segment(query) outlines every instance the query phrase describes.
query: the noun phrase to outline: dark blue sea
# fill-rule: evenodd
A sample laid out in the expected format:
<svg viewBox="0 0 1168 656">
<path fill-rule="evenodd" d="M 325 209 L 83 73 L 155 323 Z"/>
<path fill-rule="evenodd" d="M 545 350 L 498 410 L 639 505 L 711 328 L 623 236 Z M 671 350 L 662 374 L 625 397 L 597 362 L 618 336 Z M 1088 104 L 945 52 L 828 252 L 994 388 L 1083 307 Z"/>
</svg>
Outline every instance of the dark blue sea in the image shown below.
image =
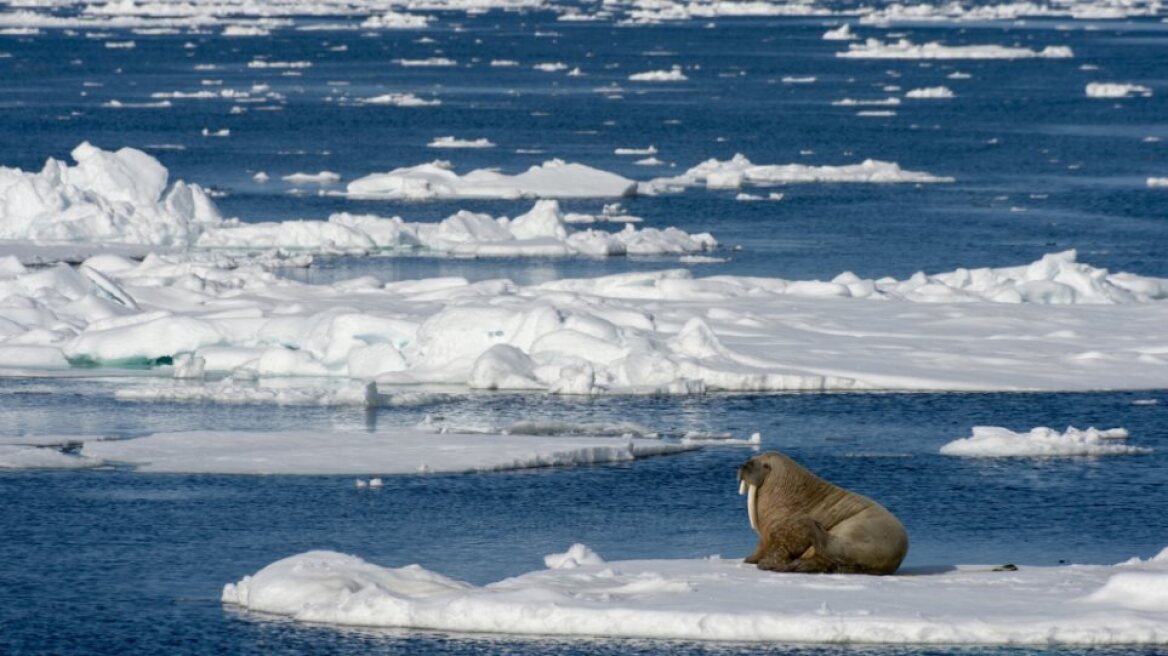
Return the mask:
<svg viewBox="0 0 1168 656">
<path fill-rule="evenodd" d="M 86 140 L 104 148 L 135 146 L 156 155 L 176 177 L 214 188 L 223 213 L 250 221 L 310 218 L 345 210 L 436 221 L 460 209 L 515 216 L 531 201 L 374 202 L 292 191 L 278 176 L 329 169 L 350 178 L 443 158 L 462 171 L 491 165 L 513 173 L 556 156 L 639 179 L 677 174 L 706 159 L 742 153 L 758 164 L 849 164 L 873 157 L 957 180 L 941 185 L 792 185 L 781 202 L 739 203 L 733 191 L 696 191 L 621 201 L 649 226 L 713 232 L 727 263 L 694 266 L 695 273 L 828 279 L 847 269 L 866 277 L 1022 264 L 1071 247 L 1092 265 L 1168 277 L 1168 194 L 1145 186 L 1147 176 L 1168 176 L 1168 24 L 1153 20 L 859 27 L 862 37 L 902 33 L 915 42 L 1073 47 L 1075 59 L 955 61 L 866 61 L 835 58 L 846 45 L 821 39 L 823 19 L 727 19 L 641 27 L 556 22 L 550 13 L 448 14 L 426 31 L 276 31 L 264 38 L 225 38 L 214 34 L 146 35 L 115 31 L 105 39 L 50 30 L 35 36 L 0 36 L 0 118 L 0 164 L 35 169 Z M 626 464 L 474 475 L 389 477 L 383 489 L 358 491 L 346 477 L 149 475 L 123 470 L 0 473 L 0 654 L 447 653 L 1151 654 L 1156 650 L 825 647 L 505 638 L 335 629 L 247 615 L 219 603 L 222 586 L 289 554 L 330 548 L 393 567 L 413 563 L 479 584 L 541 568 L 543 556 L 582 541 L 608 560 L 746 555 L 753 540 L 736 487 L 735 469 L 751 452 L 740 448 L 710 449 Z M 0 429 L 6 434 L 100 434 L 127 436 L 174 430 L 391 429 L 432 417 L 502 425 L 521 419 L 634 421 L 673 437 L 689 431 L 763 435 L 763 449 L 780 449 L 827 478 L 878 499 L 902 518 L 912 539 L 907 565 L 1113 563 L 1168 547 L 1168 391 L 1076 394 L 813 394 L 582 398 L 508 394 L 459 394 L 419 408 L 352 409 L 120 402 L 116 378 L 0 379 Z M 475 259 L 405 258 L 322 258 L 287 275 L 315 282 L 367 274 L 391 280 L 453 275 L 524 282 L 681 266 L 674 258 Z M 1124 428 L 1152 455 L 1099 458 L 972 460 L 939 456 L 937 449 L 977 425 Z M 242 90 L 262 83 L 283 97 L 232 115 L 230 100 L 174 100 L 172 108 L 103 108 L 104 102 L 147 103 L 154 92 L 199 91 L 208 78 Z M 881 98 L 941 84 L 958 96 L 948 101 L 904 101 L 891 117 L 863 117 L 831 100 Z M 1082 89 L 1091 81 L 1137 82 L 1154 88 L 1151 98 L 1090 100 Z M 392 91 L 442 99 L 438 107 L 397 108 L 350 102 Z M 492 139 L 497 149 L 436 151 L 425 144 L 444 135 Z M 688 82 L 652 85 L 628 82 L 629 73 L 685 66 Z M 637 166 L 612 150 L 651 145 L 676 168 Z M 296 76 L 246 66 L 255 59 L 313 62 Z M 391 60 L 435 56 L 456 59 L 453 68 L 401 68 Z M 581 78 L 531 69 L 541 61 L 581 67 Z M 597 213 L 602 201 L 572 201 L 565 208 Z M 105 40 L 131 40 L 134 50 L 107 49 Z M 616 100 L 594 90 L 614 84 L 624 89 Z M 783 84 L 784 76 L 816 77 L 815 84 Z M 491 68 L 491 59 L 516 59 L 518 68 Z M 231 129 L 228 138 L 203 137 L 202 129 Z"/>
</svg>

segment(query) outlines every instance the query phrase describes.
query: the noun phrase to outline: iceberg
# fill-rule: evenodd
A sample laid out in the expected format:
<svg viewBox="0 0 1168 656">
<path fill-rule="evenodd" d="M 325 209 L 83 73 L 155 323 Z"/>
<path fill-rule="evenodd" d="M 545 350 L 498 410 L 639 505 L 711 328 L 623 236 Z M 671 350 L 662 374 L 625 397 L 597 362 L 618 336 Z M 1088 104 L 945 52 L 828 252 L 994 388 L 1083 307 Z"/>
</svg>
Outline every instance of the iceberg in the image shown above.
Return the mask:
<svg viewBox="0 0 1168 656">
<path fill-rule="evenodd" d="M 348 196 L 360 198 L 418 200 L 461 198 L 616 198 L 635 195 L 637 183 L 621 176 L 576 163 L 568 163 L 557 159 L 548 161 L 515 175 L 509 175 L 488 169 L 476 169 L 462 176 L 454 172 L 449 162 L 441 161 L 395 169 L 387 173 L 372 174 L 352 181 L 347 186 Z"/>
</svg>

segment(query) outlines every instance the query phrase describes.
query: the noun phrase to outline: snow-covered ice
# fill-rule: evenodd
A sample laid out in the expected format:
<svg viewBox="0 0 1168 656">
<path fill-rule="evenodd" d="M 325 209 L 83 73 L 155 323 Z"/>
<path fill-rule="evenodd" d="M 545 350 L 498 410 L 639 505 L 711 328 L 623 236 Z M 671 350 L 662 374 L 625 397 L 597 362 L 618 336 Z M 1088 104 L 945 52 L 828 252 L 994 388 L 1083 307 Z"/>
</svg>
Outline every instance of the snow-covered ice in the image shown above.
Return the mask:
<svg viewBox="0 0 1168 656">
<path fill-rule="evenodd" d="M 488 139 L 484 138 L 468 139 L 462 139 L 451 136 L 436 137 L 427 144 L 429 148 L 449 148 L 456 149 L 463 148 L 474 149 L 493 148 L 497 145 Z"/>
<path fill-rule="evenodd" d="M 690 234 L 675 228 L 636 228 L 627 224 L 624 230 L 613 232 L 595 229 L 574 230 L 569 224 L 592 224 L 606 222 L 639 223 L 638 217 L 563 213 L 556 200 L 540 200 L 527 213 L 511 218 L 461 211 L 439 222 L 407 222 L 398 217 L 385 218 L 373 215 L 332 214 L 327 221 L 293 221 L 237 224 L 205 232 L 196 243 L 197 248 L 235 253 L 270 251 L 328 254 L 387 254 L 420 252 L 461 256 L 492 257 L 533 256 L 543 257 L 683 254 L 707 251 L 717 247 L 717 241 L 709 233 Z"/>
<path fill-rule="evenodd" d="M 1067 46 L 1048 46 L 1039 51 L 1023 47 L 1014 47 L 995 45 L 982 45 L 948 46 L 935 41 L 917 45 L 904 38 L 894 42 L 882 42 L 877 39 L 869 39 L 861 44 L 850 44 L 848 50 L 836 53 L 836 57 L 863 59 L 1012 59 L 1035 58 L 1069 58 L 1074 56 L 1073 51 Z"/>
<path fill-rule="evenodd" d="M 912 89 L 905 93 L 905 97 L 913 99 L 948 99 L 956 97 L 952 90 L 944 86 L 937 86 L 935 87 L 927 87 Z"/>
<path fill-rule="evenodd" d="M 340 182 L 341 176 L 337 173 L 329 171 L 321 171 L 317 173 L 305 173 L 299 172 L 283 176 L 282 179 L 293 184 L 330 184 Z"/>
<path fill-rule="evenodd" d="M 449 162 L 437 161 L 410 167 L 397 168 L 387 173 L 372 174 L 352 181 L 346 187 L 350 196 L 364 198 L 404 199 L 423 200 L 447 198 L 613 198 L 634 195 L 637 183 L 624 177 L 577 163 L 568 163 L 561 160 L 551 160 L 515 175 L 509 175 L 490 169 L 478 169 L 459 176 Z"/>
<path fill-rule="evenodd" d="M 689 79 L 684 73 L 679 66 L 675 66 L 668 70 L 658 70 L 636 73 L 628 76 L 629 81 L 652 82 L 662 82 L 685 81 Z"/>
<path fill-rule="evenodd" d="M 27 172 L 16 168 L 0 167 L 0 239 L 70 242 L 82 241 L 169 246 L 184 246 L 193 242 L 202 229 L 220 224 L 223 220 L 209 195 L 200 186 L 177 181 L 170 183 L 168 171 L 158 160 L 139 150 L 130 147 L 108 152 L 83 142 L 70 153 L 76 163 L 73 167 L 60 160 L 48 159 L 40 172 Z"/>
<path fill-rule="evenodd" d="M 380 105 L 387 105 L 399 107 L 429 107 L 438 106 L 442 104 L 441 100 L 435 99 L 428 100 L 419 97 L 411 93 L 389 93 L 363 99 L 361 102 L 365 104 Z"/>
<path fill-rule="evenodd" d="M 316 550 L 280 560 L 222 589 L 223 603 L 312 623 L 459 632 L 782 643 L 1048 645 L 1168 644 L 1168 549 L 1147 560 L 1134 559 L 1117 565 L 1022 566 L 1016 571 L 994 571 L 992 566 L 965 565 L 909 570 L 891 576 L 774 574 L 727 559 L 606 561 L 583 545 L 574 545 L 567 553 L 547 555 L 546 568 L 479 587 L 412 565 L 394 568 L 375 565 L 354 556 Z"/>
<path fill-rule="evenodd" d="M 1147 97 L 1152 95 L 1152 89 L 1144 85 L 1125 83 L 1092 82 L 1087 84 L 1085 88 L 1086 95 L 1091 98 L 1125 98 L 1135 96 Z"/>
<path fill-rule="evenodd" d="M 655 179 L 640 186 L 642 190 L 650 193 L 668 191 L 672 188 L 695 186 L 704 186 L 710 189 L 739 189 L 745 184 L 766 185 L 813 183 L 939 183 L 952 182 L 953 178 L 934 175 L 930 173 L 903 169 L 897 163 L 870 159 L 857 164 L 833 166 L 819 166 L 799 164 L 773 165 L 757 165 L 741 154 L 736 154 L 731 160 L 710 159 L 689 169 L 679 176 Z"/>
<path fill-rule="evenodd" d="M 272 475 L 394 475 L 496 471 L 542 467 L 622 462 L 639 458 L 680 453 L 697 447 L 655 439 L 607 437 L 437 433 L 411 427 L 376 432 L 314 431 L 255 432 L 211 431 L 160 433 L 132 439 L 86 442 L 77 458 L 131 464 L 140 472 Z"/>
<path fill-rule="evenodd" d="M 971 436 L 950 442 L 941 447 L 940 452 L 945 455 L 972 457 L 1054 457 L 1144 454 L 1152 452 L 1149 448 L 1128 445 L 1125 440 L 1129 437 L 1128 431 L 1122 428 L 1099 430 L 1092 427 L 1082 430 L 1072 427 L 1061 433 L 1046 427 L 1035 428 L 1025 433 L 1017 433 L 1003 427 L 987 426 L 973 427 Z"/>
<path fill-rule="evenodd" d="M 822 40 L 848 41 L 857 39 L 858 38 L 852 30 L 850 24 L 844 22 L 840 27 L 827 30 L 822 36 Z"/>
<path fill-rule="evenodd" d="M 435 383 L 491 388 L 536 389 L 568 394 L 624 392 L 778 391 L 837 389 L 994 390 L 1150 389 L 1168 387 L 1164 347 L 1156 337 L 1168 322 L 1168 281 L 1090 267 L 1066 251 L 1023 266 L 871 280 L 844 273 L 829 281 L 723 276 L 696 278 L 686 269 L 626 273 L 588 279 L 567 279 L 523 287 L 506 280 L 424 279 L 383 284 L 370 276 L 315 286 L 277 277 L 258 266 L 195 260 L 184 256 L 149 256 L 138 264 L 113 255 L 95 256 L 81 265 L 28 270 L 12 257 L 0 264 L 0 367 L 53 369 L 98 365 L 110 367 L 169 366 L 184 357 L 203 358 L 202 373 L 248 379 L 286 376 L 373 379 L 385 385 Z M 556 208 L 546 203 L 535 208 L 520 230 L 548 225 Z"/>
</svg>

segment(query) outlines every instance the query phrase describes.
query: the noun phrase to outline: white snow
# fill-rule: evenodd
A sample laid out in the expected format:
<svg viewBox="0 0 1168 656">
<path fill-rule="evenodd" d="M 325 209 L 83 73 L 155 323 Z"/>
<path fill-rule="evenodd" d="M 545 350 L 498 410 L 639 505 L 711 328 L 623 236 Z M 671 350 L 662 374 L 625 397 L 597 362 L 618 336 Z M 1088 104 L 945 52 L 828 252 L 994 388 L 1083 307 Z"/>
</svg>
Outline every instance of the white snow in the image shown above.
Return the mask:
<svg viewBox="0 0 1168 656">
<path fill-rule="evenodd" d="M 383 284 L 370 276 L 316 286 L 279 278 L 254 264 L 172 255 L 147 257 L 138 264 L 113 255 L 97 256 L 80 265 L 28 270 L 13 258 L 0 265 L 0 368 L 62 369 L 71 366 L 142 367 L 190 356 L 201 359 L 205 376 L 228 374 L 239 380 L 305 376 L 378 381 L 381 387 L 430 383 L 495 388 L 538 389 L 567 394 L 854 389 L 951 390 L 1055 390 L 1156 389 L 1168 387 L 1167 358 L 1159 336 L 1168 321 L 1168 281 L 1090 267 L 1068 251 L 1022 266 L 872 280 L 845 273 L 827 281 L 728 276 L 695 277 L 686 269 L 639 272 L 522 286 L 507 280 L 422 279 Z M 506 222 L 461 212 L 440 238 L 481 244 L 494 230 L 522 239 L 560 229 L 553 203 Z M 658 250 L 663 240 L 695 239 L 679 232 L 620 231 L 628 253 L 647 244 Z M 388 244 L 400 224 L 390 219 L 345 219 Z M 515 253 L 516 242 L 502 237 L 506 252 Z M 470 253 L 490 253 L 477 244 Z"/>
<path fill-rule="evenodd" d="M 361 102 L 365 104 L 384 105 L 388 105 L 400 107 L 427 107 L 438 106 L 442 104 L 441 100 L 436 99 L 428 100 L 419 97 L 411 93 L 390 93 L 363 99 Z"/>
<path fill-rule="evenodd" d="M 668 191 L 672 188 L 704 185 L 710 189 L 739 189 L 745 184 L 768 185 L 807 183 L 934 183 L 953 182 L 952 178 L 903 169 L 897 163 L 868 159 L 859 164 L 836 166 L 818 166 L 799 164 L 775 165 L 757 165 L 741 154 L 736 154 L 731 160 L 710 159 L 673 178 L 659 178 L 642 184 L 642 190 L 649 192 L 658 192 Z"/>
<path fill-rule="evenodd" d="M 680 66 L 674 66 L 669 70 L 656 70 L 632 74 L 627 77 L 630 81 L 653 82 L 662 82 L 685 81 L 689 79 L 682 71 Z"/>
<path fill-rule="evenodd" d="M 454 172 L 449 162 L 438 161 L 365 176 L 349 183 L 347 189 L 349 196 L 368 198 L 425 200 L 447 198 L 614 198 L 636 194 L 636 183 L 624 177 L 577 163 L 568 163 L 557 159 L 548 161 L 515 175 L 509 175 L 490 169 L 476 169 L 462 176 Z"/>
<path fill-rule="evenodd" d="M 1129 437 L 1128 431 L 1122 428 L 1099 430 L 1092 427 L 1085 430 L 1069 427 L 1062 433 L 1046 427 L 1035 428 L 1026 433 L 1016 433 L 1006 428 L 990 426 L 978 426 L 973 428 L 971 437 L 956 440 L 942 446 L 939 452 L 945 455 L 969 457 L 1057 457 L 1144 454 L 1152 452 L 1149 448 L 1130 446 L 1124 441 Z"/>
<path fill-rule="evenodd" d="M 870 59 L 1011 59 L 1034 58 L 1069 58 L 1074 56 L 1071 48 L 1063 46 L 1048 46 L 1038 52 L 1024 47 L 1011 47 L 996 45 L 947 46 L 935 41 L 917 45 L 903 38 L 895 42 L 882 42 L 877 39 L 869 39 L 861 44 L 850 44 L 847 51 L 836 53 L 836 57 Z"/>
<path fill-rule="evenodd" d="M 431 148 L 470 149 L 478 149 L 493 148 L 497 145 L 488 139 L 484 138 L 470 139 L 461 139 L 450 136 L 437 137 L 426 145 Z"/>
<path fill-rule="evenodd" d="M 1152 95 L 1152 89 L 1146 86 L 1137 84 L 1093 82 L 1086 85 L 1085 91 L 1087 96 L 1091 98 L 1125 98 L 1135 96 L 1140 96 L 1147 97 Z"/>
<path fill-rule="evenodd" d="M 992 567 L 966 565 L 906 571 L 890 576 L 774 574 L 731 559 L 605 561 L 583 545 L 575 545 L 566 553 L 547 556 L 548 568 L 477 587 L 413 565 L 395 568 L 377 566 L 354 556 L 317 550 L 281 559 L 223 589 L 223 603 L 313 623 L 458 632 L 779 643 L 815 643 L 1033 645 L 1167 644 L 1168 636 L 1168 555 L 1164 552 L 1149 560 L 1136 559 L 1117 565 L 1023 566 L 1012 572 L 993 572 Z"/>
<path fill-rule="evenodd" d="M 944 86 L 937 86 L 935 87 L 926 87 L 913 89 L 906 92 L 905 97 L 915 99 L 948 99 L 956 97 L 952 90 Z"/>
<path fill-rule="evenodd" d="M 48 159 L 40 172 L 27 172 L 16 168 L 0 167 L 0 239 L 70 242 L 99 242 L 180 246 L 191 243 L 203 229 L 222 223 L 222 218 L 210 197 L 200 186 L 179 181 L 169 184 L 167 169 L 156 159 L 137 149 L 123 148 L 114 152 L 102 150 L 86 142 L 76 147 L 71 154 L 76 163 L 73 167 L 60 160 Z"/>
<path fill-rule="evenodd" d="M 436 433 L 417 429 L 401 428 L 378 432 L 314 431 L 253 432 L 211 431 L 160 433 L 134 439 L 85 442 L 80 455 L 84 458 L 131 464 L 140 472 L 274 475 L 394 475 L 428 473 L 462 473 L 631 461 L 638 458 L 679 453 L 696 447 L 654 439 L 601 437 Z"/>
</svg>

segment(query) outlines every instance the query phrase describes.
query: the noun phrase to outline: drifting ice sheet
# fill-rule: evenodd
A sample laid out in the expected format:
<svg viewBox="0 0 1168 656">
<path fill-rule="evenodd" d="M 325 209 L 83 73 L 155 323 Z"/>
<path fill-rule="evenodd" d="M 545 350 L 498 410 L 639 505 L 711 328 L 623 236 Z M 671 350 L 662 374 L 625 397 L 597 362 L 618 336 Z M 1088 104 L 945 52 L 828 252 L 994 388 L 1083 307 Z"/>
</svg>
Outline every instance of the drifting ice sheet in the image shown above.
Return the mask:
<svg viewBox="0 0 1168 656">
<path fill-rule="evenodd" d="M 1009 47 L 997 45 L 946 46 L 938 42 L 915 44 L 905 39 L 894 42 L 882 42 L 877 39 L 869 39 L 861 44 L 850 44 L 847 51 L 836 53 L 836 57 L 864 59 L 1014 59 L 1037 58 L 1070 58 L 1074 56 L 1073 52 L 1068 46 L 1046 46 L 1041 52 L 1022 47 Z"/>
<path fill-rule="evenodd" d="M 954 644 L 1167 644 L 1168 632 L 1168 550 L 1145 562 L 1137 559 L 1114 566 L 1021 567 L 1017 572 L 994 572 L 989 566 L 961 566 L 934 571 L 910 571 L 891 576 L 773 574 L 734 560 L 652 560 L 605 562 L 581 544 L 564 554 L 550 555 L 547 564 L 561 568 L 532 572 L 480 587 L 457 581 L 415 565 L 399 568 L 379 567 L 352 556 L 326 551 L 313 551 L 283 559 L 223 589 L 222 601 L 245 608 L 317 623 L 461 632 L 796 643 Z"/>
<path fill-rule="evenodd" d="M 364 198 L 423 200 L 453 198 L 614 198 L 634 195 L 637 183 L 624 177 L 580 164 L 551 160 L 514 176 L 487 169 L 480 169 L 461 175 L 454 172 L 449 162 L 440 161 L 396 169 L 387 173 L 369 175 L 350 182 L 347 188 L 349 196 Z"/>
<path fill-rule="evenodd" d="M 1124 428 L 1098 430 L 1093 427 L 1082 431 L 1071 426 L 1063 433 L 1044 427 L 1035 428 L 1027 433 L 1016 433 L 1004 427 L 979 426 L 973 428 L 971 437 L 953 441 L 941 447 L 940 453 L 946 455 L 972 457 L 1057 457 L 1144 454 L 1151 453 L 1151 449 L 1126 445 L 1124 441 L 1129 435 Z"/>
<path fill-rule="evenodd" d="M 333 475 L 374 475 L 475 472 L 630 461 L 637 458 L 679 453 L 696 447 L 652 439 L 632 438 L 434 433 L 405 428 L 381 433 L 298 431 L 271 433 L 206 431 L 156 434 L 136 439 L 85 443 L 81 455 L 85 458 L 134 464 L 141 472 L 238 474 Z"/>
<path fill-rule="evenodd" d="M 897 163 L 868 159 L 859 164 L 836 166 L 818 166 L 798 164 L 778 165 L 757 165 L 741 154 L 736 154 L 731 160 L 710 159 L 675 177 L 655 179 L 642 185 L 647 192 L 659 192 L 681 187 L 703 185 L 710 189 L 739 189 L 745 184 L 770 185 L 812 183 L 941 183 L 952 182 L 953 178 L 938 176 L 928 173 L 902 169 Z M 864 104 L 854 100 L 845 104 Z"/>
</svg>

